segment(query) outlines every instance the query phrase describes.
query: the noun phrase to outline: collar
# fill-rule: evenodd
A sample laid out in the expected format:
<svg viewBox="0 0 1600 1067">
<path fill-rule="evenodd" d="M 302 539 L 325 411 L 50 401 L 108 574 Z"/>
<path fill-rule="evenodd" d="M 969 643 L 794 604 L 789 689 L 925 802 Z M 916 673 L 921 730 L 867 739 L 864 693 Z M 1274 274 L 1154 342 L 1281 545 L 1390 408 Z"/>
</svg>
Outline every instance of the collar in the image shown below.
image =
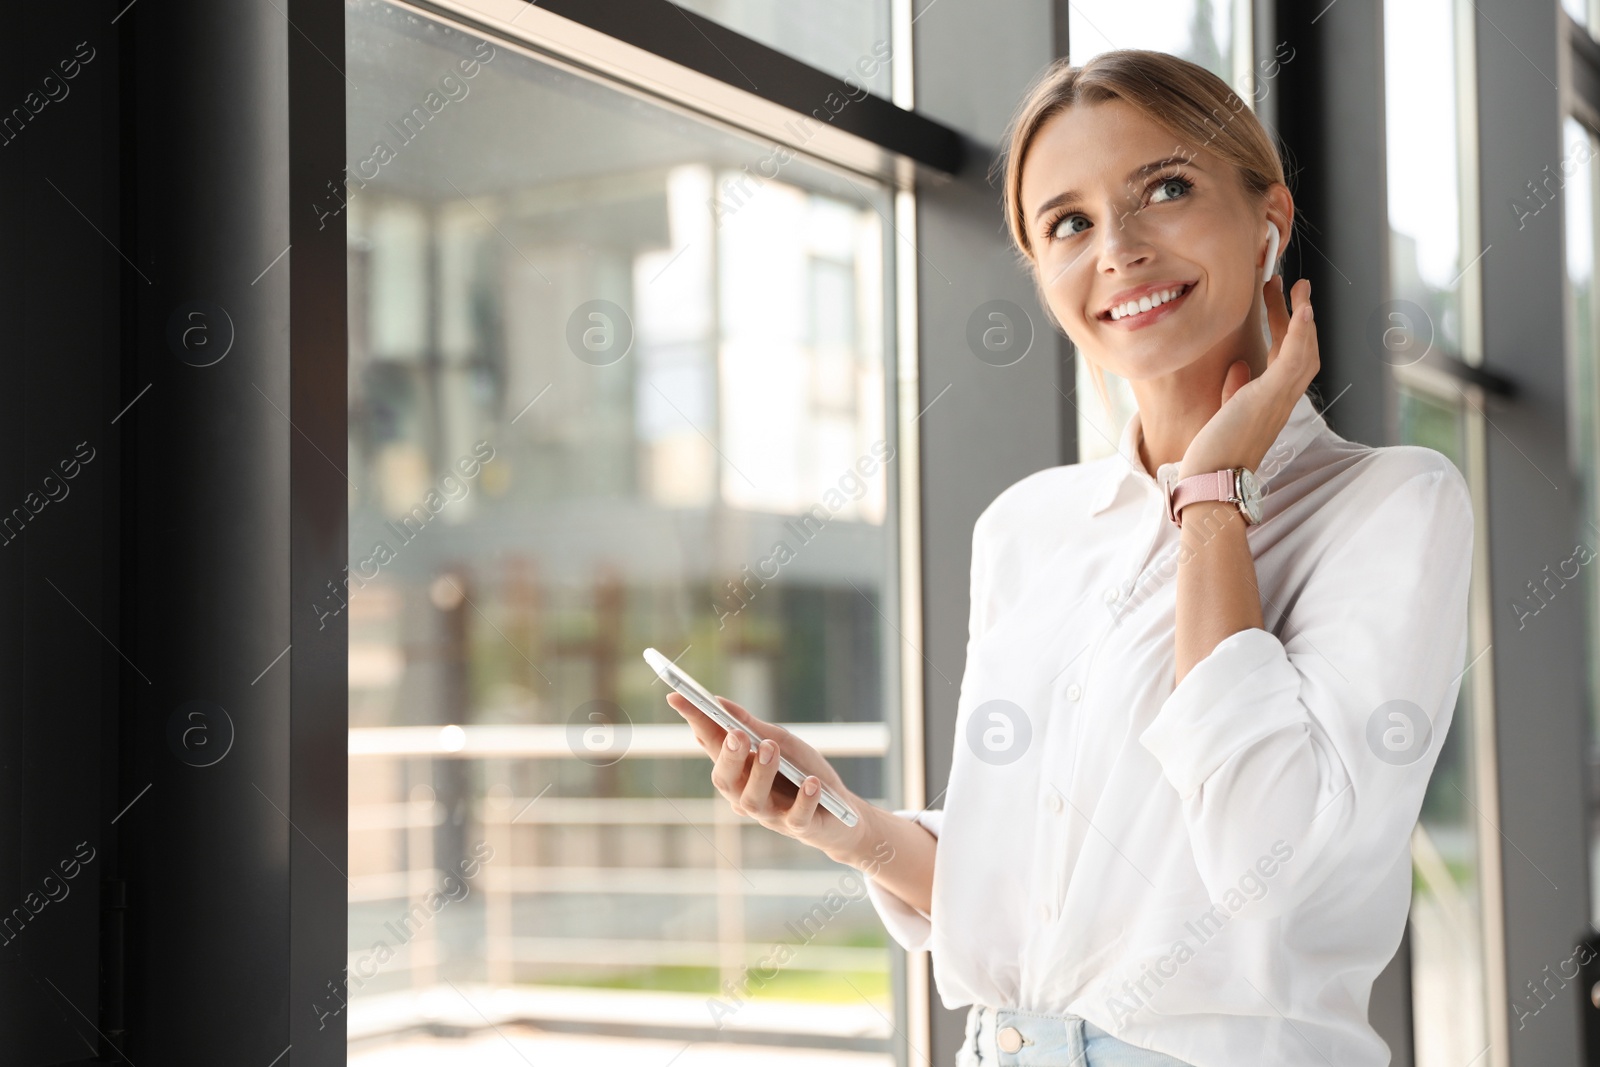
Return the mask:
<svg viewBox="0 0 1600 1067">
<path fill-rule="evenodd" d="M 1141 424 L 1139 411 L 1136 407 L 1123 430 L 1117 451 L 1121 461 L 1109 460 L 1106 472 L 1091 503 L 1090 514 L 1097 515 L 1111 505 L 1124 482 L 1132 476 L 1156 484 L 1140 460 L 1138 447 L 1141 441 Z M 1287 454 L 1292 457 L 1306 444 L 1314 428 L 1326 429 L 1326 422 L 1305 393 L 1297 399 L 1289 418 L 1267 453 L 1268 457 Z M 1264 487 L 1285 467 L 1286 462 L 1272 464 L 1269 471 L 1264 460 L 1258 476 Z M 1163 484 L 1177 473 L 1178 463 L 1168 463 L 1157 470 Z"/>
</svg>

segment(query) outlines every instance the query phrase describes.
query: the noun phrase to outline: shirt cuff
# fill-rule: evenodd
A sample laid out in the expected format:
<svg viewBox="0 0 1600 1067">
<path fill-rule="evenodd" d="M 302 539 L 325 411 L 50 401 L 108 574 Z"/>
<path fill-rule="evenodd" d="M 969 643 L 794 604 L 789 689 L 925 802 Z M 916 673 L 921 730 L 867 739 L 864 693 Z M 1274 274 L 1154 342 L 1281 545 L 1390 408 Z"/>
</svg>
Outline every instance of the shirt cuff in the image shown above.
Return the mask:
<svg viewBox="0 0 1600 1067">
<path fill-rule="evenodd" d="M 1229 759 L 1273 733 L 1311 720 L 1299 697 L 1301 679 L 1280 640 L 1266 629 L 1248 628 L 1225 637 L 1185 675 L 1138 738 L 1143 746 L 1158 759 L 1169 782 L 1185 800 Z"/>
<path fill-rule="evenodd" d="M 908 951 L 925 951 L 930 947 L 932 931 L 931 916 L 907 903 L 870 877 L 866 883 L 868 897 L 893 939 Z M 944 813 L 942 809 L 920 810 L 894 810 L 893 815 L 916 823 L 927 829 L 935 838 L 939 837 Z"/>
</svg>

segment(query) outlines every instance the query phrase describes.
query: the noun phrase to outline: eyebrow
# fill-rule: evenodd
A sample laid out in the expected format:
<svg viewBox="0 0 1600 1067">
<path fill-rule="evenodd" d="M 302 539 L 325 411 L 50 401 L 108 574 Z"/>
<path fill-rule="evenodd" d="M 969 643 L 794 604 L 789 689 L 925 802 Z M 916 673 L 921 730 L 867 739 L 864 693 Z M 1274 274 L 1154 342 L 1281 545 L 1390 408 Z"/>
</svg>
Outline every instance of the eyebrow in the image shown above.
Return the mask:
<svg viewBox="0 0 1600 1067">
<path fill-rule="evenodd" d="M 1144 164 L 1130 172 L 1125 179 L 1125 184 L 1132 184 L 1142 176 L 1174 164 L 1185 164 L 1200 169 L 1193 156 L 1175 155 Z M 1070 190 L 1059 194 L 1043 203 L 1037 210 L 1035 216 L 1036 220 L 1054 208 L 1079 205 L 1083 198 L 1076 190 Z"/>
</svg>

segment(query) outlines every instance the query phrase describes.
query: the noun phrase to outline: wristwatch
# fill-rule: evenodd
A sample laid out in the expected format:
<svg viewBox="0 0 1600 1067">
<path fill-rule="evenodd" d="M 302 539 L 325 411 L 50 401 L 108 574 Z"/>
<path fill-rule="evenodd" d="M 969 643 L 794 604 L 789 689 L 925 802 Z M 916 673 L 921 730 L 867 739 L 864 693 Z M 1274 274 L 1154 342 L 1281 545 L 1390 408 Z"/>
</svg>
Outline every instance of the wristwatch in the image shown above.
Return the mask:
<svg viewBox="0 0 1600 1067">
<path fill-rule="evenodd" d="M 1242 466 L 1183 478 L 1170 488 L 1167 499 L 1167 517 L 1181 529 L 1181 511 L 1187 505 L 1194 502 L 1214 500 L 1236 504 L 1248 526 L 1261 522 L 1261 496 L 1259 483 L 1253 471 Z"/>
</svg>

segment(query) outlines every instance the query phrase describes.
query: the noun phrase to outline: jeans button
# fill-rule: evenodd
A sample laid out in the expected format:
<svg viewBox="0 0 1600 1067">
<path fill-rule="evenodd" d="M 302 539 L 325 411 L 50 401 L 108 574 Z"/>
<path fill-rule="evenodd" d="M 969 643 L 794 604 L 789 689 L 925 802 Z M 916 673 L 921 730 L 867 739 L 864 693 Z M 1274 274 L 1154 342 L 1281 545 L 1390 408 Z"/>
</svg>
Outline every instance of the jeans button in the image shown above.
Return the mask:
<svg viewBox="0 0 1600 1067">
<path fill-rule="evenodd" d="M 1022 1046 L 1023 1042 L 1021 1034 L 1015 1027 L 1007 1026 L 999 1030 L 996 1037 L 998 1048 L 1007 1053 L 1016 1053 Z"/>
</svg>

